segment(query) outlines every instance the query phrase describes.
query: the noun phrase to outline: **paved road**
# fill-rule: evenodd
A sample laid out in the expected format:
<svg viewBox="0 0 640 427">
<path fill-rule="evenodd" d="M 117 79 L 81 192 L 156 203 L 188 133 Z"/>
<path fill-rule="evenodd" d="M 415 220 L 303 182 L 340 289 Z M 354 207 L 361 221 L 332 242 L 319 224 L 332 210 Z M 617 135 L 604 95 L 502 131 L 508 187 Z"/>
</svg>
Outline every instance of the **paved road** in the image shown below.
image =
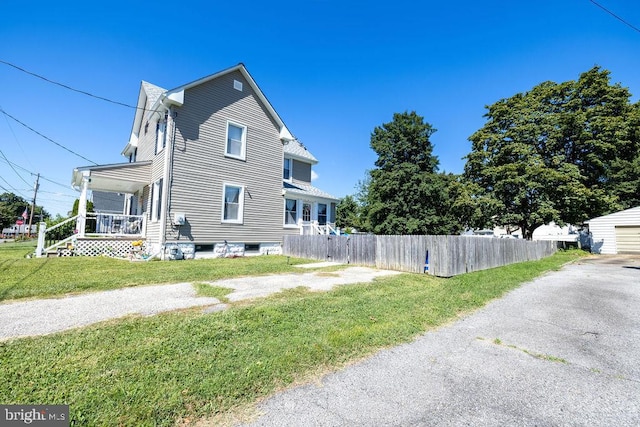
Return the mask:
<svg viewBox="0 0 640 427">
<path fill-rule="evenodd" d="M 424 335 L 412 343 L 380 352 L 370 359 L 323 378 L 320 383 L 301 386 L 276 395 L 259 406 L 263 415 L 250 425 L 257 426 L 639 426 L 640 419 L 640 258 L 600 258 L 571 265 L 523 286 L 461 321 Z"/>
</svg>

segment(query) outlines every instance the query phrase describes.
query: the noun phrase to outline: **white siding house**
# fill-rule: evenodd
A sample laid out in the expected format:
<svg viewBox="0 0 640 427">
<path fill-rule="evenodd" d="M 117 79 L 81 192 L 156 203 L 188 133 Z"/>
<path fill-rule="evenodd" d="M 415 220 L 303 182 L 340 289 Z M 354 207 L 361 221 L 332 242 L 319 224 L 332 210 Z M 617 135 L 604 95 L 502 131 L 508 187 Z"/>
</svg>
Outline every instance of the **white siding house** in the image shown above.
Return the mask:
<svg viewBox="0 0 640 427">
<path fill-rule="evenodd" d="M 640 254 L 640 206 L 632 208 L 611 214 L 595 218 L 587 221 L 591 235 L 591 250 L 593 253 L 610 254 Z"/>
</svg>

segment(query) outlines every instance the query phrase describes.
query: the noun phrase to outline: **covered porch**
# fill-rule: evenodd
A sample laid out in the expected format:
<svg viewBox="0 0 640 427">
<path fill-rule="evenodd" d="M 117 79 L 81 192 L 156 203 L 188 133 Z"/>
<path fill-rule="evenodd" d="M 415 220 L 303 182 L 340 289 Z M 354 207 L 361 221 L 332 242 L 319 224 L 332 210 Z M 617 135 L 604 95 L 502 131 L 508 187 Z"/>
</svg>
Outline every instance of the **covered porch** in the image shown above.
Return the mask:
<svg viewBox="0 0 640 427">
<path fill-rule="evenodd" d="M 47 229 L 45 223 L 40 224 L 38 236 L 37 257 L 55 254 L 62 256 L 75 254 L 92 256 L 103 255 L 125 256 L 135 249 L 140 249 L 144 243 L 146 232 L 145 212 L 142 197 L 145 187 L 149 185 L 151 162 L 135 162 L 131 163 L 89 166 L 73 169 L 72 186 L 80 192 L 77 215 Z M 87 203 L 90 191 L 125 194 L 121 213 L 87 212 Z"/>
<path fill-rule="evenodd" d="M 283 189 L 283 194 L 285 209 L 284 228 L 298 228 L 301 235 L 318 235 L 340 234 L 340 230 L 335 226 L 336 210 L 336 206 L 339 201 L 339 199 L 308 184 L 284 182 Z"/>
</svg>

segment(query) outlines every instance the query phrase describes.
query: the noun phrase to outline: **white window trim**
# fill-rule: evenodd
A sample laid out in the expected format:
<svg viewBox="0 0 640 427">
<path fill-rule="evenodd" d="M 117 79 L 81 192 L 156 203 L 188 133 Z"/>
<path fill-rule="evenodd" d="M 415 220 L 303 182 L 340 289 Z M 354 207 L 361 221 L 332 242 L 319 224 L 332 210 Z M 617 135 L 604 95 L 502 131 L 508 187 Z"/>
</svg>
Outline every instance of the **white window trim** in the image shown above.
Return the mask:
<svg viewBox="0 0 640 427">
<path fill-rule="evenodd" d="M 159 180 L 154 181 L 152 190 L 151 211 L 151 222 L 155 223 L 160 221 L 159 216 L 159 210 L 161 209 L 162 203 L 163 192 L 162 185 L 162 179 L 157 179 Z"/>
<path fill-rule="evenodd" d="M 245 186 L 238 184 L 225 182 L 223 185 L 222 197 L 221 216 L 221 223 L 238 224 L 243 224 L 244 204 L 244 200 Z M 225 199 L 226 191 L 227 187 L 231 187 L 240 188 L 239 200 L 238 215 L 238 219 L 224 219 L 225 203 Z"/>
<path fill-rule="evenodd" d="M 324 202 L 316 202 L 314 203 L 315 207 L 315 220 L 319 222 L 319 214 L 320 210 L 319 209 L 319 205 L 321 204 L 325 205 L 325 224 L 330 222 L 329 219 L 329 215 L 330 205 Z"/>
<path fill-rule="evenodd" d="M 156 124 L 156 139 L 155 154 L 159 154 L 164 150 L 166 143 L 166 121 L 158 121 Z"/>
<path fill-rule="evenodd" d="M 301 201 L 300 199 L 288 198 L 285 195 L 283 206 L 283 227 L 286 228 L 299 228 L 299 222 L 301 213 L 300 211 Z M 291 224 L 286 223 L 286 211 L 287 213 L 286 205 L 286 201 L 289 200 L 295 200 L 296 202 L 296 214 L 295 223 Z"/>
<path fill-rule="evenodd" d="M 247 126 L 228 120 L 227 119 L 226 126 L 224 148 L 225 157 L 233 158 L 241 160 L 246 160 L 246 144 L 247 130 Z M 232 154 L 228 152 L 229 130 L 230 124 L 243 130 L 242 134 L 241 147 L 241 152 L 240 156 Z"/>
<path fill-rule="evenodd" d="M 293 159 L 286 157 L 283 160 L 283 180 L 288 182 L 292 182 L 293 172 Z M 284 178 L 284 165 L 287 160 L 289 161 L 289 176 L 288 178 Z"/>
</svg>

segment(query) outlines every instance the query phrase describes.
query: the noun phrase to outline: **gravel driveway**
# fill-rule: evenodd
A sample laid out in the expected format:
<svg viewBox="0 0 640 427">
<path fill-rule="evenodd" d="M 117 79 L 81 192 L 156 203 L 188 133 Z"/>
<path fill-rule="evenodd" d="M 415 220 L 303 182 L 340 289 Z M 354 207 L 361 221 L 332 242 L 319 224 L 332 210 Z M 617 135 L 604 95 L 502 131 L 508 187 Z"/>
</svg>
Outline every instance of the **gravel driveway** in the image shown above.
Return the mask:
<svg viewBox="0 0 640 427">
<path fill-rule="evenodd" d="M 214 298 L 198 297 L 191 283 L 182 283 L 166 285 L 142 286 L 57 298 L 0 303 L 0 341 L 19 337 L 48 334 L 129 315 L 152 315 L 162 312 L 206 305 L 209 311 L 223 309 L 227 306 Z M 360 267 L 351 267 L 330 273 L 314 272 L 254 277 L 248 277 L 209 282 L 213 285 L 235 289 L 228 297 L 230 302 L 267 296 L 285 289 L 304 286 L 314 290 L 327 290 L 335 286 L 373 281 L 374 277 L 397 274 L 396 272 Z"/>
<path fill-rule="evenodd" d="M 640 261 L 638 257 L 600 257 L 573 264 L 526 284 L 460 321 L 424 335 L 412 343 L 382 351 L 369 359 L 323 378 L 319 382 L 288 390 L 267 400 L 257 408 L 263 414 L 250 426 L 640 426 Z"/>
</svg>

